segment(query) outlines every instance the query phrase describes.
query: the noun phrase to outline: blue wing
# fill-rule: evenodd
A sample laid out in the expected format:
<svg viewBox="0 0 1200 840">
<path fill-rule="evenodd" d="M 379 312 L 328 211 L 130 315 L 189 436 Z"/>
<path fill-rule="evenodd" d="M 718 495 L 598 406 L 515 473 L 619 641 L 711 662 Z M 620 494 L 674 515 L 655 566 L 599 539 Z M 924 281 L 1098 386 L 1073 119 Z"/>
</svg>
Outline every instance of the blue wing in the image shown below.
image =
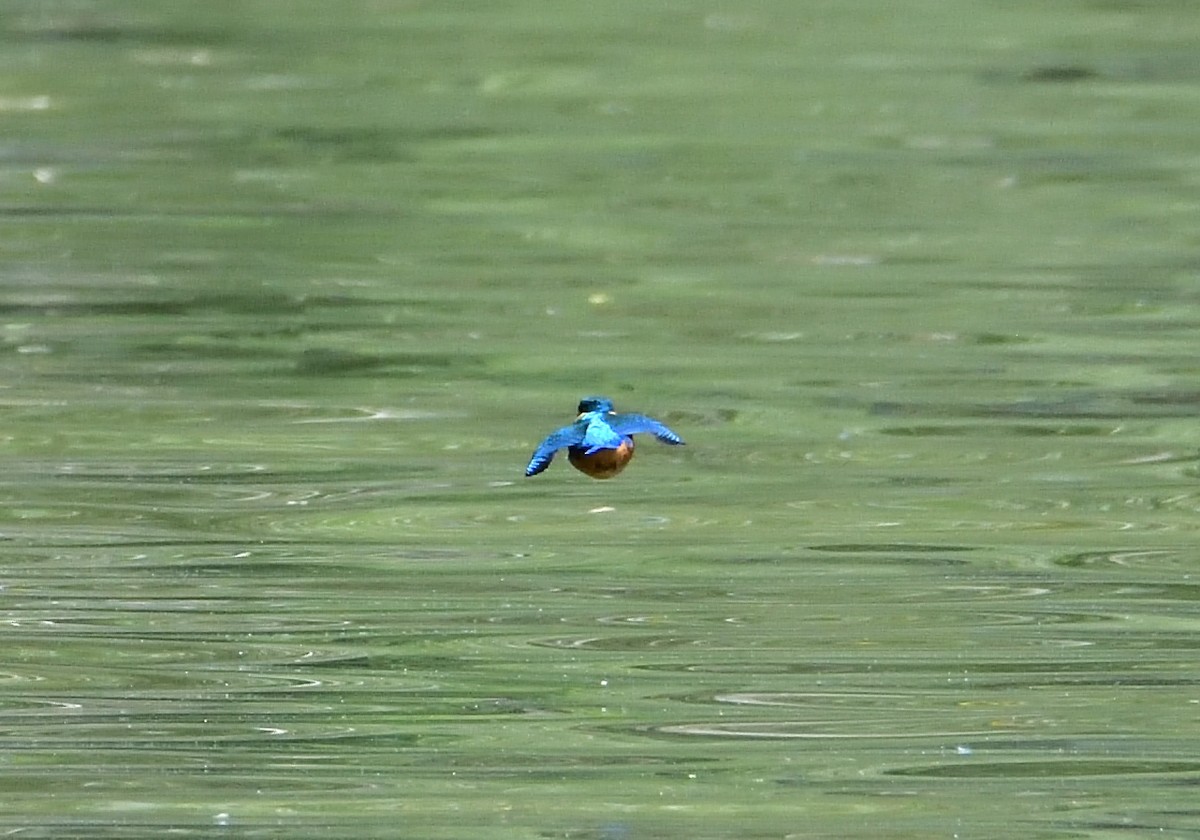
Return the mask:
<svg viewBox="0 0 1200 840">
<path fill-rule="evenodd" d="M 607 418 L 609 424 L 615 432 L 621 435 L 630 435 L 642 433 L 652 434 L 660 441 L 667 444 L 676 445 L 684 444 L 682 438 L 663 424 L 652 418 L 638 414 L 615 414 Z"/>
<path fill-rule="evenodd" d="M 548 467 L 557 451 L 564 447 L 575 445 L 581 442 L 586 431 L 586 424 L 577 423 L 559 429 L 547 436 L 539 445 L 533 454 L 525 470 L 525 477 L 533 476 L 543 471 Z"/>
</svg>

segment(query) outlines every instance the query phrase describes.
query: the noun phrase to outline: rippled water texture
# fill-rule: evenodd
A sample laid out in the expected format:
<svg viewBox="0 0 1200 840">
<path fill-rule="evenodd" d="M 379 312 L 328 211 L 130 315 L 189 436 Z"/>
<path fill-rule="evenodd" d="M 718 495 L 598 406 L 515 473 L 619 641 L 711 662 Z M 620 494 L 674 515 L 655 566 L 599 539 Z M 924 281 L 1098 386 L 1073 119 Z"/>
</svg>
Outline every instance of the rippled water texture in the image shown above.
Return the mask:
<svg viewBox="0 0 1200 840">
<path fill-rule="evenodd" d="M 1200 629 L 1197 237 L 1200 18 L 1186 2 L 936 3 L 767 2 L 724 6 L 654 2 L 437 4 L 402 2 L 183 4 L 17 0 L 0 19 L 0 458 L 0 832 L 22 837 L 818 838 L 1172 838 L 1200 836 Z M 596 483 L 558 459 L 542 476 L 521 477 L 531 450 L 590 393 L 678 429 L 686 448 L 644 441 L 620 478 Z"/>
</svg>

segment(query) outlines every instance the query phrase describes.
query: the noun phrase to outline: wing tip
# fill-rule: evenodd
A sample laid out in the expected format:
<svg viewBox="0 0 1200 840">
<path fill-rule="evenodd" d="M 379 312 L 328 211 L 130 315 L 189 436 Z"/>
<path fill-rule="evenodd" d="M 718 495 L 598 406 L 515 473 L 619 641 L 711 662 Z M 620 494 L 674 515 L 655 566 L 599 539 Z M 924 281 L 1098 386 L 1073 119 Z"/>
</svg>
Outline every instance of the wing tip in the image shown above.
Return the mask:
<svg viewBox="0 0 1200 840">
<path fill-rule="evenodd" d="M 540 458 L 535 456 L 527 465 L 524 472 L 525 477 L 531 477 L 545 471 L 552 461 L 552 456 L 548 458 L 544 457 Z"/>
</svg>

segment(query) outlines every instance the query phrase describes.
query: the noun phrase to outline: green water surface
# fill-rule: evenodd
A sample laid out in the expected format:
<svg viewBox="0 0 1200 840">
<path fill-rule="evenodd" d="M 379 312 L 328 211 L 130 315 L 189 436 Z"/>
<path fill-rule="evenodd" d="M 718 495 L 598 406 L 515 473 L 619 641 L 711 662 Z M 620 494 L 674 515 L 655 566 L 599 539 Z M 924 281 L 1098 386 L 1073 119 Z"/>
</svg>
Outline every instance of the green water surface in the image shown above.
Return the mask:
<svg viewBox="0 0 1200 840">
<path fill-rule="evenodd" d="M 1103 838 L 1200 836 L 1200 467 L 1200 154 L 1200 15 L 1183 0 L 680 2 L 204 2 L 9 0 L 0 24 L 0 832 L 18 837 L 805 838 Z M 619 479 L 594 482 L 559 460 L 538 478 L 521 477 L 531 449 L 591 392 L 665 420 L 689 445 L 666 448 L 647 438 Z"/>
</svg>

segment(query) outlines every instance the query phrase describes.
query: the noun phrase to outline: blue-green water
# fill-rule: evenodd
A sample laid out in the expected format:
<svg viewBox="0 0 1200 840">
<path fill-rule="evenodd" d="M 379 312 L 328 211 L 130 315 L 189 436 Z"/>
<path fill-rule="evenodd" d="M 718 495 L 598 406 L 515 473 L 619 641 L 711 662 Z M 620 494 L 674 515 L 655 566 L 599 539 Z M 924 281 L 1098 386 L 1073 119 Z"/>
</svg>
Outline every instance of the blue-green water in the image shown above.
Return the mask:
<svg viewBox="0 0 1200 840">
<path fill-rule="evenodd" d="M 1195 155 L 1200 21 L 1185 3 L 884 3 L 492 3 L 468 9 L 410 2 L 161 4 L 40 0 L 5 5 L 0 71 L 0 483 L 0 829 L 21 837 L 427 837 L 432 838 L 1187 837 L 1200 835 L 1200 593 L 1196 552 L 1200 161 Z M 620 478 L 595 483 L 558 461 L 541 477 L 520 477 L 533 446 L 591 392 L 664 419 L 689 442 L 683 449 L 645 442 Z"/>
</svg>

